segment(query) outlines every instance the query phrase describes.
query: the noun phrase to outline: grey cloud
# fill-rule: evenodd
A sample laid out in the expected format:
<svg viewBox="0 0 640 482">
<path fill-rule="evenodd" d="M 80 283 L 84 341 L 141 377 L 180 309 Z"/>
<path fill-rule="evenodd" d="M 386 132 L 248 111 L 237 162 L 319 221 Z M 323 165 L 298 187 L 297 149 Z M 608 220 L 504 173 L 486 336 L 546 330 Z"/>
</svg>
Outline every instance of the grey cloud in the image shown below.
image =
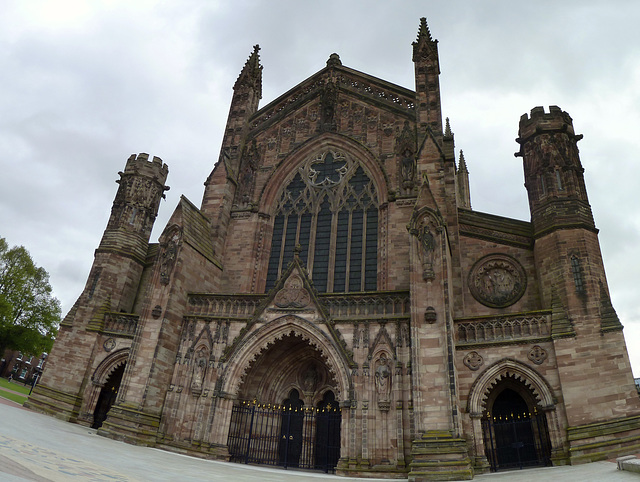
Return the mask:
<svg viewBox="0 0 640 482">
<path fill-rule="evenodd" d="M 419 18 L 426 15 L 433 37 L 439 40 L 443 113 L 450 117 L 458 149 L 463 149 L 471 172 L 472 205 L 478 210 L 524 219 L 529 217 L 520 161 L 514 157 L 519 116 L 537 105 L 557 104 L 573 116 L 577 131 L 585 135 L 580 147 L 610 283 L 612 299 L 627 329 L 629 348 L 640 345 L 640 317 L 635 306 L 633 274 L 640 270 L 640 258 L 634 255 L 640 240 L 635 169 L 640 125 L 636 79 L 640 70 L 635 23 L 640 14 L 640 3 L 624 1 L 606 3 L 582 1 L 521 3 L 452 1 L 441 5 L 410 0 L 392 8 L 388 2 L 323 2 L 312 5 L 291 1 L 257 2 L 215 2 L 193 0 L 144 4 L 114 3 L 86 16 L 78 26 L 32 26 L 15 7 L 0 19 L 0 173 L 0 233 L 12 244 L 23 244 L 51 274 L 52 284 L 66 311 L 84 286 L 93 253 L 105 226 L 115 191 L 117 174 L 131 153 L 147 152 L 168 162 L 170 187 L 151 238 L 157 239 L 182 194 L 199 205 L 205 180 L 217 158 L 234 82 L 254 44 L 259 43 L 264 70 L 262 106 L 323 67 L 330 53 L 337 52 L 345 65 L 409 88 L 414 88 L 411 42 L 415 40 Z M 633 364 L 640 371 L 638 355 Z"/>
</svg>

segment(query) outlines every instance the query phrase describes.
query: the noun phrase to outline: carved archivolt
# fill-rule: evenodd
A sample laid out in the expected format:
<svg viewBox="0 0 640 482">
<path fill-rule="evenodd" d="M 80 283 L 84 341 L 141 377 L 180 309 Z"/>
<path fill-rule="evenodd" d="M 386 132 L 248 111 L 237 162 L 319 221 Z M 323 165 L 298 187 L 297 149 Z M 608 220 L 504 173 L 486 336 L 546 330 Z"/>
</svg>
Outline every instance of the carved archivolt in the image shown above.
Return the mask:
<svg viewBox="0 0 640 482">
<path fill-rule="evenodd" d="M 486 407 L 486 401 L 494 387 L 500 383 L 504 378 L 512 377 L 522 382 L 532 393 L 539 407 L 544 408 L 554 408 L 555 402 L 552 390 L 550 386 L 542 376 L 530 367 L 514 359 L 506 358 L 497 362 L 485 369 L 475 381 L 471 388 L 468 399 L 467 412 L 473 414 L 482 414 Z"/>
<path fill-rule="evenodd" d="M 109 376 L 114 370 L 127 361 L 129 354 L 129 348 L 125 348 L 117 351 L 108 356 L 99 364 L 91 378 L 93 383 L 101 386 L 105 383 Z"/>
<path fill-rule="evenodd" d="M 338 392 L 335 396 L 339 399 L 348 395 L 351 383 L 348 367 L 346 362 L 334 347 L 327 334 L 318 329 L 314 324 L 296 316 L 290 315 L 269 322 L 248 335 L 229 359 L 223 375 L 223 391 L 237 395 L 244 380 L 247 375 L 252 364 L 259 358 L 261 354 L 286 336 L 294 336 L 299 337 L 306 341 L 319 352 L 331 377 L 335 379 Z"/>
</svg>

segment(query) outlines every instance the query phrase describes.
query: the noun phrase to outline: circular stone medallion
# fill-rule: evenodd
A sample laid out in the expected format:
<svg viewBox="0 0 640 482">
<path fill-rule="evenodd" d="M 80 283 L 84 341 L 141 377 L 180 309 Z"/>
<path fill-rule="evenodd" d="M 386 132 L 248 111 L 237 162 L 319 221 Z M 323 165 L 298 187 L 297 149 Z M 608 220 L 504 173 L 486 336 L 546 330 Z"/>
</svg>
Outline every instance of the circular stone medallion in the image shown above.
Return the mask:
<svg viewBox="0 0 640 482">
<path fill-rule="evenodd" d="M 113 338 L 108 338 L 103 344 L 103 346 L 104 350 L 108 352 L 112 351 L 115 347 L 116 345 L 116 340 Z"/>
<path fill-rule="evenodd" d="M 527 282 L 524 268 L 512 257 L 502 254 L 494 254 L 483 257 L 475 263 L 470 272 L 468 280 L 470 291 L 475 299 L 486 306 L 497 308 L 502 308 L 512 305 L 520 299 L 525 291 Z"/>
<path fill-rule="evenodd" d="M 475 351 L 471 351 L 465 356 L 463 360 L 464 365 L 468 367 L 470 370 L 477 371 L 483 363 L 483 357 Z"/>
</svg>

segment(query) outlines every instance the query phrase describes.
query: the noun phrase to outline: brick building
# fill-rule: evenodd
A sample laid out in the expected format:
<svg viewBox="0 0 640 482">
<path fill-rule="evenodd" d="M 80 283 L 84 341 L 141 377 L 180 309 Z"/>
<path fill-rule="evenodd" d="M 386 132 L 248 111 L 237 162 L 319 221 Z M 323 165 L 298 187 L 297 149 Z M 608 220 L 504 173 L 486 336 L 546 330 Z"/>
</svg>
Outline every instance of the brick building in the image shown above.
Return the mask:
<svg viewBox="0 0 640 482">
<path fill-rule="evenodd" d="M 10 377 L 14 380 L 25 384 L 34 382 L 34 377 L 40 377 L 44 368 L 47 358 L 47 353 L 41 353 L 39 356 L 25 355 L 22 352 L 6 349 L 0 363 L 0 377 L 8 378 Z"/>
<path fill-rule="evenodd" d="M 148 243 L 169 169 L 159 158 L 140 154 L 127 160 L 106 228 L 82 294 L 64 320 L 41 382 L 26 405 L 67 420 L 96 427 L 103 436 L 204 457 L 328 470 L 344 475 L 401 477 L 424 481 L 472 477 L 474 473 L 530 465 L 580 463 L 635 451 L 640 443 L 640 408 L 619 319 L 611 304 L 595 226 L 589 204 L 571 116 L 557 107 L 535 108 L 520 118 L 518 139 L 531 211 L 530 223 L 471 210 L 466 160 L 455 154 L 454 137 L 441 112 L 437 44 L 422 18 L 413 48 L 415 91 L 345 67 L 334 53 L 323 69 L 260 109 L 262 71 L 256 46 L 236 81 L 220 157 L 207 180 L 200 208 L 183 196 L 157 243 Z"/>
</svg>

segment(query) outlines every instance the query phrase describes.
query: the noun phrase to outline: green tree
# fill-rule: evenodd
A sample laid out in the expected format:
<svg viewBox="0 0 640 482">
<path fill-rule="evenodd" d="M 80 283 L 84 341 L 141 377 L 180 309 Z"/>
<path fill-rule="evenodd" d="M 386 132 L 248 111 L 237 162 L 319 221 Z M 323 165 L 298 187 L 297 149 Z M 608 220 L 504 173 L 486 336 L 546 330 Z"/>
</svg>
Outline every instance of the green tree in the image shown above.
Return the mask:
<svg viewBox="0 0 640 482">
<path fill-rule="evenodd" d="M 61 310 L 59 301 L 53 296 L 48 274 L 45 269 L 36 266 L 27 250 L 21 246 L 9 247 L 5 239 L 0 236 L 0 357 L 6 348 L 18 350 L 27 354 L 36 355 L 51 348 L 60 320 Z"/>
</svg>

